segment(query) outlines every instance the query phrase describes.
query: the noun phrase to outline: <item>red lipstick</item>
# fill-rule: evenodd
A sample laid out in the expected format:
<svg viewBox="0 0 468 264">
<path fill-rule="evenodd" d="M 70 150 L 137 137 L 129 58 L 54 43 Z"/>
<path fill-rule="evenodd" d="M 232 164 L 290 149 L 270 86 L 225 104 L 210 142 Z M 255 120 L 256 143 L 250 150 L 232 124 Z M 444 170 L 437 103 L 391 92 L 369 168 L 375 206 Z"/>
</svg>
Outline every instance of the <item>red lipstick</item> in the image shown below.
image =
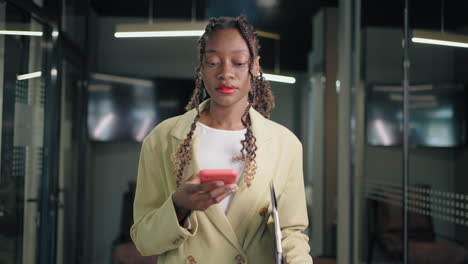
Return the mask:
<svg viewBox="0 0 468 264">
<path fill-rule="evenodd" d="M 224 94 L 232 94 L 237 88 L 233 86 L 225 84 L 221 85 L 216 89 L 216 90 L 221 93 Z"/>
</svg>

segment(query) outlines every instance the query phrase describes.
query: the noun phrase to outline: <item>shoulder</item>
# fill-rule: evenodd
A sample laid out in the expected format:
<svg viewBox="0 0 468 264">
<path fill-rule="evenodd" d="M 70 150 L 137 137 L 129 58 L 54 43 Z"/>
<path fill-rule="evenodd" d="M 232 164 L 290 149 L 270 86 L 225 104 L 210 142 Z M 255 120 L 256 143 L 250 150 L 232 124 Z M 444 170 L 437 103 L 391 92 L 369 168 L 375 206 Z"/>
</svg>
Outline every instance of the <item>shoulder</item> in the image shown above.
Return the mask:
<svg viewBox="0 0 468 264">
<path fill-rule="evenodd" d="M 147 145 L 153 148 L 163 143 L 168 141 L 169 137 L 171 136 L 171 132 L 174 128 L 183 115 L 179 115 L 179 116 L 172 117 L 165 120 L 156 125 L 152 130 L 145 138 L 143 142 L 144 145 Z"/>
<path fill-rule="evenodd" d="M 296 135 L 290 130 L 286 127 L 274 121 L 267 119 L 265 119 L 265 128 L 266 132 L 270 134 L 274 141 L 285 145 L 288 145 L 292 148 L 302 150 L 302 144 Z"/>
</svg>

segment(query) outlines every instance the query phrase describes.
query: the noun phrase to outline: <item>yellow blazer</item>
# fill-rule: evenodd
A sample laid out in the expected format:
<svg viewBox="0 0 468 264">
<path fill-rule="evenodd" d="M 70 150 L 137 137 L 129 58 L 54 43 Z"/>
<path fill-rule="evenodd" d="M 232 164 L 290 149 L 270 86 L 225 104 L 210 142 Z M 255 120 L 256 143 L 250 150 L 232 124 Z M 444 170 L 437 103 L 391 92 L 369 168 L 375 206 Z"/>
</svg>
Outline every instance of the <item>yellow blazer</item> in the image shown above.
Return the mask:
<svg viewBox="0 0 468 264">
<path fill-rule="evenodd" d="M 171 162 L 171 156 L 183 140 L 188 132 L 196 114 L 195 110 L 189 111 L 183 115 L 171 118 L 160 123 L 144 140 L 140 157 L 134 209 L 134 224 L 131 229 L 131 237 L 140 253 L 145 256 L 159 255 L 158 264 L 174 263 L 253 263 L 257 264 L 274 263 L 274 240 L 269 187 L 272 181 L 277 192 L 279 213 L 283 240 L 283 247 L 286 263 L 312 263 L 309 251 L 308 237 L 302 233 L 308 225 L 303 179 L 302 146 L 299 140 L 286 128 L 265 118 L 252 108 L 249 113 L 258 148 L 256 152 L 257 172 L 250 188 L 241 180 L 238 191 L 234 195 L 227 214 L 217 203 L 205 211 L 193 211 L 182 227 L 179 225 L 171 196 L 176 188 L 176 181 Z M 193 158 L 184 177 L 198 173 L 197 151 L 198 139 L 196 130 L 193 139 Z M 201 103 L 200 110 L 210 101 Z"/>
</svg>

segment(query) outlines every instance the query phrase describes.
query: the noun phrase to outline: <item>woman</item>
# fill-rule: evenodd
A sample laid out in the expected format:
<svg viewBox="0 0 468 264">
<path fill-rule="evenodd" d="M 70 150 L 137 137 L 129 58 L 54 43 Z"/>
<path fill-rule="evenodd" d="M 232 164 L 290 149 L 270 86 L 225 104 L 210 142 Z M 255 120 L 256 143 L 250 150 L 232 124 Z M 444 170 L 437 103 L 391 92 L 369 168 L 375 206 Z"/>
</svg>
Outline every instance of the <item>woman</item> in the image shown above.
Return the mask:
<svg viewBox="0 0 468 264">
<path fill-rule="evenodd" d="M 188 113 L 167 120 L 158 125 L 144 140 L 141 152 L 134 209 L 134 224 L 131 230 L 132 239 L 142 255 L 159 255 L 158 263 L 274 263 L 274 238 L 269 187 L 272 182 L 277 192 L 283 242 L 283 247 L 286 263 L 313 263 L 309 254 L 308 237 L 302 233 L 308 224 L 305 200 L 302 169 L 302 147 L 300 142 L 289 130 L 269 120 L 269 114 L 275 103 L 269 85 L 261 75 L 259 63 L 259 45 L 256 33 L 245 17 L 211 18 L 199 43 L 199 63 L 194 94 L 187 107 Z M 236 169 L 240 176 L 237 184 L 224 185 L 220 182 L 200 183 L 198 175 L 199 169 Z M 210 98 L 202 102 L 206 92 Z"/>
</svg>

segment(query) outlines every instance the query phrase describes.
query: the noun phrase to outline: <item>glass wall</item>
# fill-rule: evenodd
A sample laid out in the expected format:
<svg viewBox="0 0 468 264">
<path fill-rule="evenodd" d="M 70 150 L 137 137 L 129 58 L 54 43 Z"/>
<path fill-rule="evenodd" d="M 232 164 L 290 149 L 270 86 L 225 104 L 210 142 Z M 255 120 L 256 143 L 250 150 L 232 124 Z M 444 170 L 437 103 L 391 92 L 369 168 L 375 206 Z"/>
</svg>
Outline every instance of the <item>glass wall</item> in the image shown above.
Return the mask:
<svg viewBox="0 0 468 264">
<path fill-rule="evenodd" d="M 58 21 L 51 20 L 50 14 L 58 11 L 61 5 L 56 1 L 46 1 L 45 5 L 37 6 L 44 1 L 15 0 L 0 2 L 0 171 L 0 264 L 36 263 L 65 263 L 80 262 L 84 254 L 82 192 L 85 167 L 83 158 L 85 150 L 84 146 L 86 131 L 85 121 L 86 61 L 86 28 L 84 14 L 88 7 L 86 3 L 68 5 L 73 1 L 66 1 L 61 19 L 71 18 L 63 22 L 62 29 L 57 26 Z M 77 40 L 69 35 L 76 36 Z"/>
<path fill-rule="evenodd" d="M 408 111 L 409 115 L 408 145 L 409 149 L 408 197 L 408 263 L 468 263 L 468 181 L 467 177 L 468 148 L 466 138 L 467 134 L 468 78 L 467 74 L 468 64 L 468 19 L 465 13 L 468 7 L 465 1 L 434 1 L 426 3 L 427 11 L 411 3 L 409 15 L 410 19 L 409 32 L 412 38 L 408 51 L 411 64 L 409 75 L 410 86 Z M 459 41 L 464 42 L 465 48 L 451 46 L 451 41 Z M 431 15 L 431 19 L 427 19 L 428 11 Z"/>
<path fill-rule="evenodd" d="M 378 3 L 374 1 L 362 1 L 360 30 L 362 50 L 361 73 L 358 94 L 365 107 L 359 113 L 365 117 L 362 122 L 364 135 L 360 135 L 362 144 L 363 162 L 361 170 L 361 188 L 362 194 L 360 219 L 364 251 L 360 258 L 368 263 L 383 263 L 391 259 L 396 263 L 402 263 L 403 243 L 402 235 L 403 231 L 402 214 L 403 151 L 400 133 L 403 127 L 403 101 L 392 101 L 388 94 L 401 98 L 403 97 L 402 81 L 403 75 L 401 68 L 403 57 L 402 46 L 401 42 L 404 35 L 402 14 L 394 10 L 403 10 L 403 5 L 394 2 Z M 390 18 L 394 23 L 388 23 Z"/>
<path fill-rule="evenodd" d="M 0 194 L 0 263 L 35 263 L 38 256 L 38 248 L 41 217 L 39 213 L 40 208 L 41 186 L 44 175 L 44 154 L 45 150 L 44 135 L 47 128 L 45 114 L 46 91 L 45 90 L 47 73 L 44 64 L 46 53 L 44 49 L 46 26 L 33 19 L 31 15 L 3 1 L 0 5 L 0 18 L 1 30 L 5 32 L 0 35 L 0 60 L 1 120 L 1 159 Z"/>
<path fill-rule="evenodd" d="M 356 250 L 356 261 L 368 263 L 468 263 L 468 144 L 467 140 L 468 104 L 468 48 L 468 19 L 462 10 L 467 10 L 468 5 L 459 1 L 401 1 L 381 2 L 362 0 L 360 6 L 359 45 L 354 48 L 363 54 L 356 59 L 361 73 L 355 78 L 358 85 L 355 96 L 362 101 L 365 109 L 357 112 L 357 119 L 363 120 L 357 130 L 362 132 L 357 135 L 364 143 L 357 148 L 362 149 L 361 165 L 362 169 L 358 177 L 359 210 L 355 219 L 360 223 L 355 229 L 360 245 Z M 465 48 L 450 46 L 453 42 L 464 43 Z"/>
</svg>

